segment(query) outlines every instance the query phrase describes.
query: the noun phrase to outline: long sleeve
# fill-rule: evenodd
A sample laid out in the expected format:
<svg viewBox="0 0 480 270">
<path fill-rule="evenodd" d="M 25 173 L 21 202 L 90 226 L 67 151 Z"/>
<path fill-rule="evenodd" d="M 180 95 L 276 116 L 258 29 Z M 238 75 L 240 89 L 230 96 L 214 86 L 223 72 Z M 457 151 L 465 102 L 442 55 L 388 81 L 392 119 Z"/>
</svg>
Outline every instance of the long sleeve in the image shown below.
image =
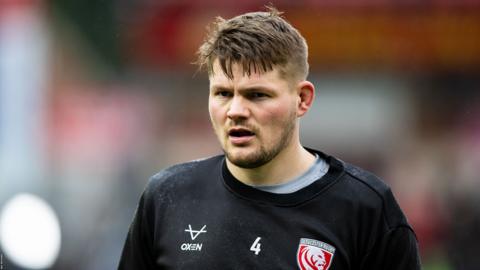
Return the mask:
<svg viewBox="0 0 480 270">
<path fill-rule="evenodd" d="M 126 241 L 124 245 L 123 250 L 119 264 L 118 269 L 121 270 L 133 269 L 137 270 L 150 269 L 156 269 L 153 250 L 153 240 L 151 226 L 149 220 L 148 210 L 145 204 L 145 193 L 141 198 L 132 223 L 129 230 Z"/>
<path fill-rule="evenodd" d="M 372 250 L 368 252 L 361 265 L 360 269 L 367 270 L 380 270 L 384 269 L 395 270 L 421 270 L 418 244 L 414 233 L 409 226 L 402 226 L 393 229 L 387 232 L 378 239 Z"/>
</svg>

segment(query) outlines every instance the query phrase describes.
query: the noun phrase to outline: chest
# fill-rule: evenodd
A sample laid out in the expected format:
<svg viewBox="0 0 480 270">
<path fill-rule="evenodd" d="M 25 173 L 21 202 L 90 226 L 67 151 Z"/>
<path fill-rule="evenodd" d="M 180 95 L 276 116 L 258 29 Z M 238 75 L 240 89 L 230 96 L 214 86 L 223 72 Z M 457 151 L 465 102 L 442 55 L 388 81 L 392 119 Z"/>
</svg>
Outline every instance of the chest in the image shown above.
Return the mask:
<svg viewBox="0 0 480 270">
<path fill-rule="evenodd" d="M 155 240 L 157 264 L 167 269 L 278 269 L 349 269 L 354 255 L 349 251 L 354 249 L 355 241 L 352 234 L 352 223 L 344 215 L 328 211 L 323 211 L 321 207 L 314 205 L 302 207 L 279 207 L 257 204 L 242 200 L 219 197 L 208 200 L 193 200 L 171 206 L 162 214 L 163 218 L 157 221 L 155 228 Z"/>
</svg>

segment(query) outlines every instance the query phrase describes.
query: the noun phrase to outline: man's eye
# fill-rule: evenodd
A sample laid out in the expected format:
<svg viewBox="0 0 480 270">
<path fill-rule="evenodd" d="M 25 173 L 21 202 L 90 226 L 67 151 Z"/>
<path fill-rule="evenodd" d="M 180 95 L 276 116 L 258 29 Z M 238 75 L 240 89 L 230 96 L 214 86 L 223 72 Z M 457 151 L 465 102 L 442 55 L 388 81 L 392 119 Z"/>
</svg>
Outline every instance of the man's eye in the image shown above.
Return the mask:
<svg viewBox="0 0 480 270">
<path fill-rule="evenodd" d="M 225 97 L 231 97 L 232 94 L 230 92 L 226 91 L 219 91 L 215 94 L 218 96 Z"/>
<path fill-rule="evenodd" d="M 250 98 L 256 99 L 259 98 L 263 98 L 268 97 L 268 95 L 264 93 L 258 92 L 253 92 L 249 94 Z"/>
</svg>

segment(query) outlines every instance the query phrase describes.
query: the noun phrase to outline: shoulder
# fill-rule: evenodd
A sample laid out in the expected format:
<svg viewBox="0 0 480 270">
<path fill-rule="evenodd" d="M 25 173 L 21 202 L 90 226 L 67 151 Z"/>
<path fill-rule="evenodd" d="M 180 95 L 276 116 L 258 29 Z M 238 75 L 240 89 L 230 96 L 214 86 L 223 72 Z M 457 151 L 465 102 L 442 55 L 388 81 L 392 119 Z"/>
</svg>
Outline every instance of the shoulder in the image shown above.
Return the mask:
<svg viewBox="0 0 480 270">
<path fill-rule="evenodd" d="M 384 180 L 372 173 L 366 170 L 351 164 L 345 162 L 341 162 L 343 163 L 346 175 L 354 180 L 359 185 L 363 186 L 369 190 L 370 195 L 375 196 L 382 199 L 390 193 L 391 193 L 391 189 L 384 181 Z"/>
<path fill-rule="evenodd" d="M 349 191 L 348 193 L 352 200 L 360 206 L 365 208 L 371 212 L 375 212 L 384 219 L 388 228 L 392 229 L 398 227 L 409 226 L 403 213 L 395 198 L 393 193 L 389 185 L 385 183 L 383 179 L 368 171 L 351 164 L 342 161 L 344 168 L 344 182 Z"/>
<path fill-rule="evenodd" d="M 205 177 L 211 175 L 214 170 L 222 164 L 224 157 L 223 155 L 215 156 L 191 161 L 174 165 L 160 171 L 152 176 L 149 181 L 145 190 L 145 193 L 156 193 L 161 192 L 163 193 L 183 187 L 187 187 L 192 184 L 209 177 Z"/>
</svg>

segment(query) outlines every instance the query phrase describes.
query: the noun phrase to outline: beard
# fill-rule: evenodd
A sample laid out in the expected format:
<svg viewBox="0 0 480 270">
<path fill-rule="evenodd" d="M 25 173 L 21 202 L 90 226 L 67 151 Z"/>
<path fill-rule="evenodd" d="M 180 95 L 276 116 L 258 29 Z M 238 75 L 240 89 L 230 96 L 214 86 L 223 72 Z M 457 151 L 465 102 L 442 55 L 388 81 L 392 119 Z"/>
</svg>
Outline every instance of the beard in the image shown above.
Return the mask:
<svg viewBox="0 0 480 270">
<path fill-rule="evenodd" d="M 282 150 L 286 148 L 291 141 L 294 131 L 296 120 L 296 115 L 293 111 L 288 118 L 282 123 L 282 132 L 280 136 L 273 144 L 274 145 L 266 146 L 265 144 L 261 144 L 258 149 L 253 152 L 246 155 L 235 155 L 230 151 L 228 151 L 228 147 L 226 146 L 223 147 L 223 151 L 228 160 L 235 165 L 241 168 L 251 169 L 259 167 L 269 162 L 275 158 Z"/>
</svg>

